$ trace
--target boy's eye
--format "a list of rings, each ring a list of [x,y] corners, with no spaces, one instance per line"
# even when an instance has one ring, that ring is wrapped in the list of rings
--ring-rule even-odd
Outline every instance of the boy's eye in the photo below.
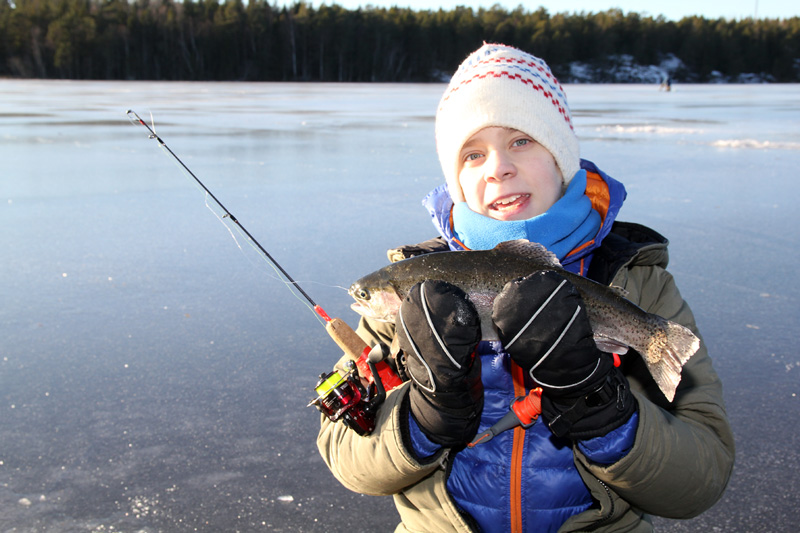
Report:
[[[523,146],[531,142],[531,140],[526,138],[522,138],[524,139],[518,139],[514,141],[513,145],[516,146]]]
[[[470,153],[465,156],[465,161],[474,161],[480,158],[482,154],[478,153]]]

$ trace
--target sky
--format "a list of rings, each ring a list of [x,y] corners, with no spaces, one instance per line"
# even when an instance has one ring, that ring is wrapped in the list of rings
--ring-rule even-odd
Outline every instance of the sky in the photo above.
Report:
[[[309,4],[315,6],[337,4],[349,9],[371,5],[378,7],[409,7],[415,10],[435,9],[442,8],[448,10],[460,5],[476,8],[488,8],[495,4],[510,10],[522,5],[529,11],[543,6],[552,14],[564,12],[597,12],[619,7],[624,13],[635,12],[654,16],[663,15],[668,19],[677,20],[687,16],[698,15],[714,19],[718,18],[739,19],[757,16],[759,18],[788,18],[800,16],[800,2],[796,0],[673,0],[666,2],[655,2],[651,0],[557,0],[553,1],[487,0],[305,0]],[[277,4],[293,4],[292,0]]]

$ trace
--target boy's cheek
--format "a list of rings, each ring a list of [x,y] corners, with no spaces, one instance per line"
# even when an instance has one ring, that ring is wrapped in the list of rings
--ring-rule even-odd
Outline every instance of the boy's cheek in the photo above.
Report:
[[[462,169],[462,170],[459,176],[459,183],[461,187],[463,195],[468,196],[477,191],[477,185],[479,180],[475,171],[469,171],[473,169]]]

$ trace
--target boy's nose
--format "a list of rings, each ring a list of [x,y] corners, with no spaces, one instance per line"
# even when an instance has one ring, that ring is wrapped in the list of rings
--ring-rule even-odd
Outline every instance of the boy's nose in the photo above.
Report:
[[[498,151],[492,151],[487,154],[487,160],[484,166],[484,179],[487,181],[503,181],[512,177],[516,174],[516,168],[506,155]]]

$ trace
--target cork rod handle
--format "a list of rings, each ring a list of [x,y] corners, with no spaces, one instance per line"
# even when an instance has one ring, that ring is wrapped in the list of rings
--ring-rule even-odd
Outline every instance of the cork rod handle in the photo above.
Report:
[[[328,333],[331,337],[350,359],[357,361],[365,351],[369,349],[367,345],[347,323],[337,318],[333,318],[326,322],[325,326]]]

